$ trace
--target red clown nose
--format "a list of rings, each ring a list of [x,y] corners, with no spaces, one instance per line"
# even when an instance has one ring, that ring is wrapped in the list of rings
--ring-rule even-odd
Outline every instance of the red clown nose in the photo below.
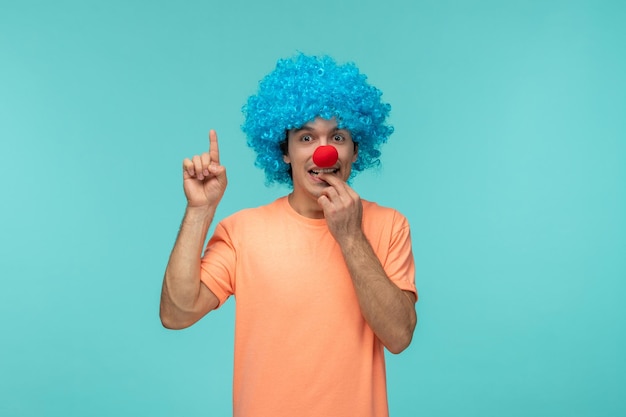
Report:
[[[334,146],[326,145],[322,145],[317,148],[314,152],[313,157],[313,161],[318,167],[323,168],[331,167],[337,162],[338,158],[338,152]]]

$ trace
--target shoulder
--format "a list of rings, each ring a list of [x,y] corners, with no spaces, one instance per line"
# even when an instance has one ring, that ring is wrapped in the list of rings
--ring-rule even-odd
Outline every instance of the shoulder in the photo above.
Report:
[[[238,248],[244,247],[249,248],[257,248],[271,245],[269,241],[275,241],[285,234],[289,232],[289,224],[286,220],[284,202],[280,198],[270,203],[262,206],[242,209],[228,216],[220,221],[215,228],[213,235],[224,240],[229,242],[233,247]]]
[[[253,225],[261,225],[271,221],[274,218],[280,218],[282,209],[282,198],[280,198],[268,204],[256,207],[242,209],[226,217],[218,223],[227,229],[240,228],[247,228]]]
[[[384,266],[389,266],[391,260],[396,259],[400,256],[404,259],[410,258],[411,246],[411,231],[406,217],[396,209],[379,205],[376,203],[368,201],[363,201],[363,219],[362,224],[363,230],[378,257]]]
[[[396,209],[390,207],[382,206],[374,202],[366,200],[362,200],[363,208],[363,215],[364,221],[379,223],[379,222],[388,223],[402,227],[408,227],[408,221],[406,217]]]

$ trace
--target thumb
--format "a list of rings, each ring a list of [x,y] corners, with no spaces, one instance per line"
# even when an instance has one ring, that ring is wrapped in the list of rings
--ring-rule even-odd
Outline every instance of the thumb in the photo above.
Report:
[[[211,173],[215,176],[220,176],[225,174],[225,167],[222,165],[211,163],[208,168],[210,172]]]
[[[220,183],[225,187],[226,187],[227,182],[226,169],[223,165],[213,164],[214,163],[210,164],[208,168],[211,175]]]

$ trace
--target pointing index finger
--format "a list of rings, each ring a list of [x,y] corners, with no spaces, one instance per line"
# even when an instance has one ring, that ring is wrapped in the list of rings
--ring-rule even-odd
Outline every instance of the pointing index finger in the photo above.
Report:
[[[209,133],[209,152],[210,160],[218,165],[220,164],[219,155],[219,149],[218,145],[217,134],[212,128]]]

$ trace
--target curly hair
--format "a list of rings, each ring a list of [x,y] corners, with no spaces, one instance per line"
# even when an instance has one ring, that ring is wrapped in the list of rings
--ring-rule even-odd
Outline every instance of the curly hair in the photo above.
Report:
[[[276,183],[292,185],[289,165],[284,162],[281,147],[286,141],[286,132],[291,129],[299,128],[318,117],[326,119],[336,118],[338,127],[350,131],[354,142],[358,144],[358,156],[352,167],[351,177],[362,170],[379,165],[380,147],[393,132],[393,127],[384,123],[392,106],[381,101],[382,92],[366,82],[366,75],[361,74],[354,63],[338,64],[329,56],[310,56],[299,54],[292,58],[279,60],[275,69],[260,81],[257,94],[250,96],[242,109],[245,118],[242,128],[247,137],[247,143],[257,154],[255,165],[265,171],[267,184]]]

